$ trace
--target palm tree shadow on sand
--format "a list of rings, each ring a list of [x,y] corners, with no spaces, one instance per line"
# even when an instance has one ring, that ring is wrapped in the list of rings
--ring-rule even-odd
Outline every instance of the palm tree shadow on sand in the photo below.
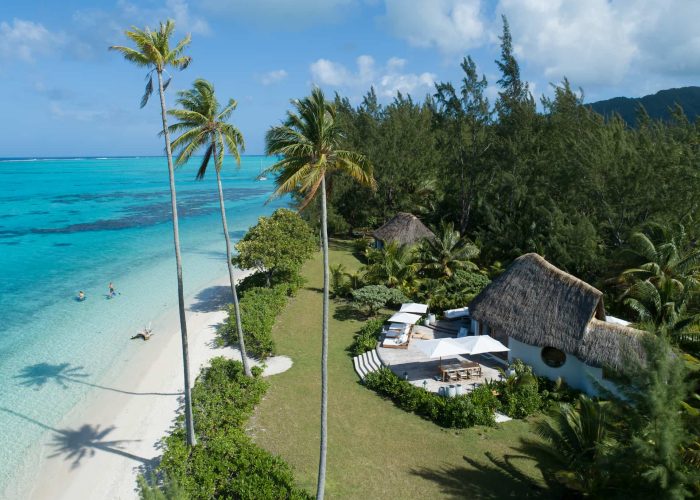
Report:
[[[129,395],[148,396],[179,396],[183,394],[179,392],[172,393],[152,392],[135,392],[102,385],[93,383],[86,380],[90,375],[84,371],[84,367],[80,366],[73,366],[69,363],[52,364],[43,362],[23,367],[19,374],[13,377],[20,380],[20,385],[37,390],[41,389],[50,383],[54,383],[63,389],[67,389],[70,384],[79,384],[110,391]]]
[[[32,418],[9,409],[0,407],[0,410],[52,432],[52,440],[50,444],[54,451],[48,458],[64,456],[64,459],[72,461],[71,468],[75,469],[80,466],[83,459],[92,457],[99,451],[115,454],[140,463],[147,467],[154,461],[130,453],[122,449],[124,443],[135,442],[139,440],[107,440],[108,435],[116,429],[113,425],[102,429],[100,425],[83,424],[80,428],[72,429],[57,429]]]
[[[231,285],[215,285],[201,290],[195,297],[196,302],[192,303],[189,308],[192,312],[200,312],[204,313],[220,311],[226,309],[226,307],[232,303]]]

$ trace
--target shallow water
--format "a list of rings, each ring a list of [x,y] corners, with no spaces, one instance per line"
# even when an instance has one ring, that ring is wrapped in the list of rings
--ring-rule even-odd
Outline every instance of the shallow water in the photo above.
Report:
[[[0,492],[4,489],[25,457],[45,431],[55,425],[107,371],[117,355],[135,347],[128,338],[156,316],[177,305],[176,283],[166,159],[144,156],[140,158],[84,158],[19,161],[0,160],[0,376],[4,386],[0,398],[0,434],[4,440],[0,452]],[[185,167],[176,173],[185,294],[190,295],[227,272],[214,172],[203,181],[194,181],[195,165]],[[257,218],[287,204],[286,198],[264,205],[274,187],[272,181],[255,181],[261,167],[273,162],[268,157],[244,157],[239,171],[232,163],[224,165],[223,179],[231,238],[238,239]],[[108,300],[108,282],[114,282],[118,295]],[[88,297],[82,303],[75,299],[80,289]]]

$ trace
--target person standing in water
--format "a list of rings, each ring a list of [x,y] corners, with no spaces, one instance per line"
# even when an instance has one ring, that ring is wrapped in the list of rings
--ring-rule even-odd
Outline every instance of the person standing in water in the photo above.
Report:
[[[78,300],[80,301],[84,301],[85,299],[85,295],[83,291],[81,289],[78,294]]]
[[[112,282],[110,282],[109,285],[109,296],[112,297],[116,296],[115,288]]]

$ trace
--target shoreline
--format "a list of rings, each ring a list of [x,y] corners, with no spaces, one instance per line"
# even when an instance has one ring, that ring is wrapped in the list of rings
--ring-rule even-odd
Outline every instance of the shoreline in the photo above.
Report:
[[[139,473],[149,471],[156,465],[161,453],[157,444],[171,427],[176,417],[183,391],[182,359],[178,311],[176,306],[154,318],[152,328],[154,333],[150,340],[129,340],[134,332],[123,332],[126,342],[137,343],[136,348],[126,347],[105,374],[75,407],[53,428],[47,428],[39,444],[38,461],[32,466],[27,466],[17,481],[5,491],[15,498],[51,499],[62,498],[138,498],[135,479]],[[231,347],[216,347],[214,343],[216,328],[227,318],[227,311],[220,310],[229,289],[228,275],[207,284],[186,297],[186,308],[191,376],[193,384],[201,370],[213,357],[222,356],[233,359],[241,359],[239,350]],[[266,375],[283,371],[291,364],[288,358],[269,359]],[[236,279],[240,280],[251,272],[236,270]]]

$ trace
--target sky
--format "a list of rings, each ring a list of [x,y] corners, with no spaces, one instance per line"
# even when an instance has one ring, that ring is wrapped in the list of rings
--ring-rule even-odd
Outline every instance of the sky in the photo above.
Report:
[[[158,98],[139,108],[147,70],[133,66],[107,46],[129,44],[122,32],[133,25],[144,29],[170,17],[176,24],[176,40],[190,32],[192,64],[185,71],[175,71],[165,100],[174,107],[177,90],[187,89],[196,78],[206,78],[214,84],[220,102],[234,97],[239,103],[232,120],[245,136],[247,154],[263,154],[265,132],[284,118],[290,99],[306,96],[316,84],[332,96],[335,91],[357,103],[372,85],[383,102],[390,102],[398,90],[419,100],[434,90],[434,83],[461,79],[460,60],[470,54],[489,82],[488,95],[495,100],[499,75],[494,60],[499,57],[501,14],[508,17],[522,77],[528,81],[535,97],[551,94],[551,86],[567,77],[574,87],[583,89],[586,103],[617,96],[640,97],[666,88],[697,85],[700,80],[700,2],[693,0],[174,0],[3,0],[0,4],[0,97],[4,116],[0,123],[0,157],[159,155],[163,152]]]

